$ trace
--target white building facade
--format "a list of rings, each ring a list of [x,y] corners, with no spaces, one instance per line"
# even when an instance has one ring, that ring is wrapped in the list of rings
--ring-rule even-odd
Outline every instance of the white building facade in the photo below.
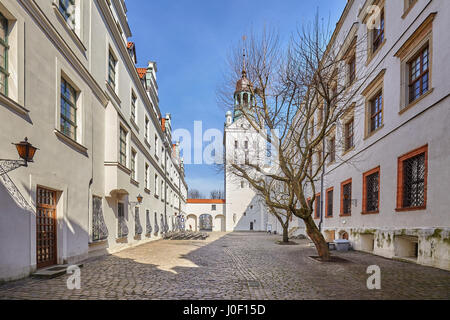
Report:
[[[450,130],[448,125],[450,117],[450,87],[447,58],[450,52],[449,16],[450,5],[449,1],[393,1],[349,0],[331,40],[336,43],[355,44],[356,48],[339,48],[347,52],[364,52],[362,59],[348,59],[345,72],[356,74],[370,74],[355,98],[354,107],[344,115],[328,138],[327,151],[331,156],[326,166],[322,212],[324,235],[329,242],[339,238],[349,239],[355,249],[383,256],[450,270],[450,218],[447,192],[450,188]],[[379,22],[375,29],[367,27],[376,11]],[[344,141],[341,147],[330,141]],[[316,210],[315,216],[319,224],[320,215]],[[315,190],[322,190],[318,184]]]
[[[160,238],[162,233],[176,228],[178,217],[183,216],[186,206],[187,186],[184,180],[184,169],[177,145],[171,142],[171,115],[162,116],[159,107],[156,63],[150,62],[147,67],[136,69],[135,44],[128,41],[132,34],[127,22],[125,1],[121,0],[89,1],[7,0],[0,3],[0,47],[2,60],[0,66],[0,117],[2,121],[0,147],[2,159],[18,159],[17,153],[11,143],[22,141],[26,136],[32,144],[39,148],[32,164],[9,172],[3,160],[0,183],[0,282],[26,277],[37,269],[58,264],[72,264],[94,255],[113,252]]]
[[[195,231],[203,231],[224,232],[226,231],[225,206],[225,200],[221,199],[187,199],[185,229]]]

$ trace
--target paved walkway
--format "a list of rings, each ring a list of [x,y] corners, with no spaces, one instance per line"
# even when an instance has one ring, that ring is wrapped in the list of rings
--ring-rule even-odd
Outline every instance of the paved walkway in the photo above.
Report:
[[[279,236],[256,233],[215,233],[206,241],[160,241],[125,250],[117,254],[103,257],[87,262],[81,270],[81,290],[68,290],[66,284],[67,275],[51,280],[27,279],[0,285],[0,299],[175,299],[179,300],[194,299],[335,299],[450,299],[450,272],[418,265],[394,261],[359,252],[352,252],[335,254],[348,260],[348,263],[323,264],[308,257],[315,254],[315,250],[307,246],[307,241],[299,241],[300,245],[290,246],[280,246],[275,243]],[[382,290],[367,290],[366,283],[368,276],[365,271],[369,265],[378,265],[381,269]]]

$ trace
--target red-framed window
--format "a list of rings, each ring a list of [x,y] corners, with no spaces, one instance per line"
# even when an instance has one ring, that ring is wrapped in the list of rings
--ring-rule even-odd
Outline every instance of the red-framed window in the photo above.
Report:
[[[371,170],[363,174],[363,204],[362,202],[363,209],[362,214],[375,214],[379,213],[380,207],[380,167]]]
[[[397,211],[421,210],[426,209],[427,199],[427,187],[428,165],[428,145],[426,145],[410,152],[398,158],[398,175],[397,198]]]
[[[334,188],[332,187],[326,190],[326,207],[325,205],[326,211],[325,218],[329,218],[333,217],[333,208],[334,192]]]
[[[349,179],[341,183],[341,210],[340,215],[343,216],[349,216],[351,215],[352,195],[352,179]]]

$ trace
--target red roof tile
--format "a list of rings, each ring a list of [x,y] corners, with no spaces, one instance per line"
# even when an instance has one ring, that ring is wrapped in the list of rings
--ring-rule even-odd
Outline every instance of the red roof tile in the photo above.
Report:
[[[140,78],[143,79],[147,72],[147,69],[145,68],[137,68],[137,71]]]

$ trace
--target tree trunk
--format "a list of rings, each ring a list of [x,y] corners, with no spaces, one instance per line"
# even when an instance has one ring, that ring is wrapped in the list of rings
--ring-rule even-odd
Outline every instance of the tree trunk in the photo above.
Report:
[[[328,245],[324,238],[322,234],[319,230],[312,217],[313,216],[310,216],[304,220],[306,226],[306,230],[308,235],[315,245],[318,254],[322,261],[329,261],[331,257]]]
[[[289,241],[288,230],[288,226],[283,226],[283,243],[288,243]]]

